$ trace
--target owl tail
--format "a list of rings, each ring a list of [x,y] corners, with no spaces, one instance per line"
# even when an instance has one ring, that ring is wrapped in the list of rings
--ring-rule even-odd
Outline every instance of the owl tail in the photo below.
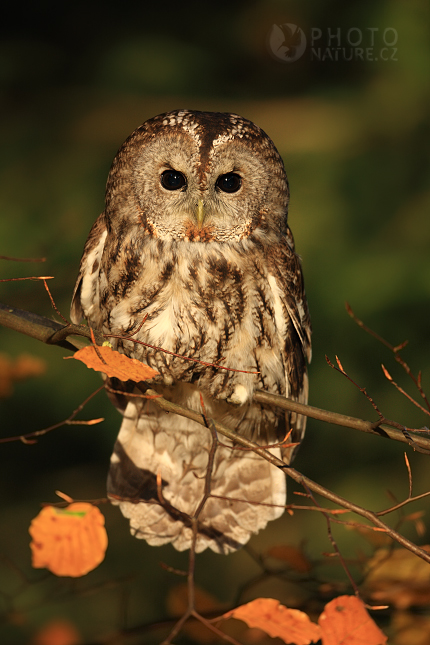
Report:
[[[108,494],[112,502],[118,504],[124,516],[129,518],[132,534],[154,546],[170,543],[180,552],[191,547],[193,536],[193,517],[199,508],[195,549],[197,553],[209,548],[218,553],[228,553],[239,548],[270,521],[280,517],[284,511],[286,492],[285,474],[254,453],[227,447],[228,441],[222,437],[223,446],[217,446],[212,460],[211,448],[213,441],[211,432],[203,426],[177,415],[160,412],[152,402],[144,402],[134,399],[127,404],[123,421],[111,460],[108,482]],[[207,490],[210,474],[210,494],[202,506]],[[279,450],[274,448],[273,453],[279,456]]]

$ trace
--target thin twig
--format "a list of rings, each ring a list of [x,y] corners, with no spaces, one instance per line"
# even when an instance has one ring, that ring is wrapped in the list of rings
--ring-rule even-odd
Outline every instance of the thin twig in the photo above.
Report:
[[[413,484],[412,473],[409,461],[406,453],[405,451],[404,455],[406,466],[408,471],[409,487],[409,498],[413,497],[412,496],[412,490]]]
[[[409,497],[403,501],[387,509],[380,511],[374,513],[378,516],[383,516],[391,513],[413,502],[417,501],[426,497],[430,496],[430,491],[421,494],[413,497]]]
[[[413,404],[417,407],[424,413],[430,416],[430,411],[422,406],[417,401],[395,382],[391,375],[383,364],[380,365],[383,371],[384,375],[391,384],[404,396]]]
[[[345,303],[347,312],[356,323],[360,327],[365,330],[368,334],[372,336],[393,352],[395,360],[400,364],[406,373],[412,380],[417,388],[420,395],[426,403],[427,409],[430,409],[430,403],[425,393],[422,388],[421,381],[421,372],[419,372],[417,377],[414,376],[409,366],[401,357],[399,353],[409,342],[405,341],[396,346],[394,346],[387,341],[374,331],[368,327],[357,317],[348,303]]]
[[[47,258],[19,258],[7,256],[0,255],[0,260],[4,260],[20,262],[34,262],[38,263],[45,262]]]
[[[18,277],[6,279],[0,279],[0,282],[6,282],[21,281],[32,280],[32,281],[36,280],[40,280],[44,281],[50,279],[54,279],[54,277],[52,276],[29,276],[25,277]]]
[[[64,322],[67,325],[69,325],[69,321],[63,316],[57,307],[53,297],[46,281],[46,279],[43,280],[45,289],[47,292],[52,306],[54,310],[57,314]]]
[[[372,406],[378,415],[380,419],[380,424],[384,420],[384,416],[381,412],[371,396],[367,393],[366,388],[360,386],[347,374],[342,365],[338,356],[336,356],[337,367],[331,362],[327,355],[325,355],[325,359],[329,366],[340,373],[344,376],[365,396]]]
[[[343,375],[365,396],[379,416],[379,421],[373,425],[374,429],[379,428],[382,424],[390,426],[401,431],[407,443],[412,447],[418,451],[430,454],[430,450],[423,450],[419,448],[415,441],[415,438],[410,435],[410,432],[419,432],[419,430],[408,428],[392,420],[386,418],[382,413],[372,398],[367,392],[366,389],[358,385],[345,371],[338,357],[336,355],[337,368],[326,355],[325,358],[330,367]]]
[[[326,513],[321,509],[321,513],[325,518],[327,526],[328,537],[339,560],[357,597],[360,597],[360,595],[358,587],[348,568],[335,539],[334,538],[331,528],[331,524],[332,518]],[[314,504],[318,506],[318,503],[315,498],[311,490],[305,484],[304,486],[308,493],[309,497],[313,500]]]
[[[0,438],[0,443],[7,443],[15,441],[20,441],[26,444],[35,444],[37,438],[65,425],[93,425],[102,422],[103,418],[88,420],[74,420],[77,415],[94,396],[104,389],[103,384],[91,394],[76,408],[68,418],[47,428],[40,430],[20,435],[3,438]]]
[[[238,373],[242,373],[258,375],[260,372],[236,369],[224,366],[214,363],[207,362],[180,354],[174,353],[159,346],[155,346],[145,342],[134,339],[133,336],[126,336],[111,334],[103,334],[107,338],[116,338],[125,341],[130,341],[148,348],[153,349],[180,359],[192,362],[206,366]]]

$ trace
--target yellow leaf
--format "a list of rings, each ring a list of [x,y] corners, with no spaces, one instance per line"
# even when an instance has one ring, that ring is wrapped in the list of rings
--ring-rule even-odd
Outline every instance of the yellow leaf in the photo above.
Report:
[[[319,640],[321,636],[319,626],[310,621],[309,617],[305,613],[295,609],[290,609],[280,604],[277,600],[269,598],[259,598],[224,614],[221,618],[228,618],[232,617],[243,621],[250,627],[256,627],[266,632],[269,636],[281,638],[286,644],[303,645],[308,645]]]
[[[4,353],[0,353],[0,398],[5,398],[12,395],[14,383],[31,377],[35,377],[43,374],[46,370],[46,362],[37,357],[27,354],[22,354],[14,359]]]
[[[86,364],[89,368],[105,373],[108,377],[115,377],[123,381],[131,380],[136,382],[140,382],[152,378],[159,373],[139,360],[130,358],[113,350],[108,346],[100,346],[96,348],[92,345],[81,349],[74,353],[73,358],[81,361]]]
[[[386,645],[387,638],[377,626],[367,611],[362,601],[358,598],[354,596],[340,596],[328,603],[320,616],[318,621],[321,628],[322,638],[323,645]]]
[[[97,567],[103,561],[108,542],[106,531],[104,525],[104,517],[98,508],[90,503],[71,503],[67,508],[56,508],[52,506],[46,506],[32,522],[29,530],[32,540],[30,546],[32,553],[32,567],[37,568],[46,568],[58,576],[80,577]]]
[[[429,564],[408,550],[401,548],[391,551],[384,549],[378,549],[367,564],[368,573],[365,583],[366,591],[375,602],[386,604],[391,604],[400,609],[406,609],[412,605],[428,606],[430,599],[430,569]],[[430,546],[422,546],[423,550],[430,552]]]
[[[31,645],[77,645],[82,642],[78,632],[73,624],[65,620],[60,619],[58,620],[53,620],[46,624],[40,629],[37,632],[31,640]]]

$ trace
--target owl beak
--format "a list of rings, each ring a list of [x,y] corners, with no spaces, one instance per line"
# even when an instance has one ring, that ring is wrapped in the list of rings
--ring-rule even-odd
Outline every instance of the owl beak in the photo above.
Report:
[[[198,201],[196,217],[197,221],[197,225],[200,229],[201,228],[203,227],[203,223],[205,218],[205,214],[203,202],[200,198]]]

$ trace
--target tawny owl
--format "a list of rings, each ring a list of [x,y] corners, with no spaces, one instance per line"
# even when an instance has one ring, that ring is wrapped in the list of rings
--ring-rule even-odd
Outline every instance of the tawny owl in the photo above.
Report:
[[[149,365],[160,373],[149,385],[167,399],[202,413],[200,394],[208,417],[261,444],[277,443],[292,429],[291,442],[300,441],[305,429],[305,418],[252,402],[253,394],[257,388],[307,402],[306,358],[310,360],[310,324],[300,263],[287,222],[289,191],[283,162],[271,139],[257,126],[238,115],[180,110],[153,117],[135,130],[118,151],[108,177],[105,210],[95,222],[85,246],[72,303],[71,318],[77,324],[84,316],[91,327],[105,333],[116,349]],[[179,551],[190,547],[192,535],[189,520],[202,500],[212,436],[208,429],[188,419],[161,411],[152,400],[130,396],[135,384],[115,382],[112,388],[125,392],[115,400],[124,417],[111,461],[107,490],[129,520],[132,533],[154,546],[171,542]],[[221,436],[223,446],[217,448],[211,474],[211,494],[199,516],[196,552],[208,547],[223,554],[236,549],[284,511],[286,488],[284,473],[256,455],[239,449]],[[288,464],[294,450],[270,448]],[[127,340],[110,338],[109,334],[132,337],[153,347]],[[183,360],[156,348],[215,365]],[[216,363],[240,371],[230,371],[216,368]]]

